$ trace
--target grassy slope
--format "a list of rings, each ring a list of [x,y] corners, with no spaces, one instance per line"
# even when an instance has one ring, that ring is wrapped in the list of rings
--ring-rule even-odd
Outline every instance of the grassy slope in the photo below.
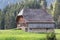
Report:
[[[55,29],[55,33],[60,33],[60,29]]]
[[[57,40],[60,40],[60,29],[55,29],[56,36]]]
[[[46,34],[39,34],[33,33],[29,33],[19,30],[0,30],[0,40],[46,40]],[[60,32],[59,34],[60,30],[60,29],[55,29],[56,36],[57,40],[60,40]]]
[[[41,34],[29,33],[23,31],[17,30],[0,30],[0,40],[46,40],[46,34]]]

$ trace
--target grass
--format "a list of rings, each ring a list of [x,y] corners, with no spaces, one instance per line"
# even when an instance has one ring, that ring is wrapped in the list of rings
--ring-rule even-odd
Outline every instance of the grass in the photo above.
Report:
[[[0,40],[46,40],[46,34],[39,34],[33,33],[29,33],[19,30],[0,30]]]
[[[60,33],[60,29],[55,29],[55,33]]]
[[[0,30],[0,40],[46,40],[46,35],[48,34],[46,34],[42,33],[44,34],[40,33],[42,34],[34,33],[30,33],[19,30]],[[55,29],[56,36],[57,40],[60,40],[60,32],[59,34],[60,30],[60,29]]]
[[[55,29],[56,36],[57,40],[60,40],[60,29]]]
[[[56,34],[56,36],[57,40],[60,40],[60,34]]]

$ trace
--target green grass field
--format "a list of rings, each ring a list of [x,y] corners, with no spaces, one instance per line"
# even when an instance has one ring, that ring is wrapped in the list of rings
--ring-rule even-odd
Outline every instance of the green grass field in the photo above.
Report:
[[[38,34],[38,33],[28,33],[28,32],[25,32],[20,30],[0,30],[0,40],[46,40],[46,34]],[[56,33],[56,38],[57,38],[57,40],[60,40],[60,34],[59,33],[58,34]],[[58,32],[55,30],[55,32]],[[59,30],[58,31],[59,31]]]
[[[56,36],[57,40],[60,40],[60,29],[55,29]]]
[[[0,30],[0,40],[46,40],[46,34],[41,34],[29,33],[23,31],[17,30]]]

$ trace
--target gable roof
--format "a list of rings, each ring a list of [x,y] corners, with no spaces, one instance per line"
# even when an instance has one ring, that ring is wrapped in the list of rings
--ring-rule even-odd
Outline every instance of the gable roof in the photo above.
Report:
[[[23,13],[24,9],[22,9],[17,16],[19,16],[23,15]]]
[[[19,12],[18,16],[22,16],[21,15],[25,18],[23,19],[26,19],[26,21],[31,22],[54,22],[52,15],[48,14],[46,10],[40,9],[23,9]]]

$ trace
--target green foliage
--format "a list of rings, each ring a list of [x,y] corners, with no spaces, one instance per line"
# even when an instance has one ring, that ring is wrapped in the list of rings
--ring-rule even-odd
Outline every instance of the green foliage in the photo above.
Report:
[[[47,40],[56,40],[56,37],[54,32],[47,34]]]
[[[5,13],[5,18],[4,16],[5,20],[4,22],[5,22],[4,28],[5,26],[5,29],[9,29],[17,27],[16,26],[16,17],[18,13],[23,7],[23,5],[22,4],[18,5],[18,3],[14,4],[13,4],[9,6],[6,7],[8,8],[5,8],[3,12]]]
[[[54,13],[54,19],[56,23],[56,25],[57,28],[60,28],[60,26],[57,26],[59,24],[60,24],[58,21],[59,20],[60,12],[60,0],[56,0],[55,8]]]
[[[53,5],[51,3],[50,8],[52,11],[53,9]]]
[[[25,5],[24,3],[25,7],[30,8],[35,8],[33,9],[37,8],[37,9],[41,7],[40,5],[40,1],[42,0],[36,1],[38,0],[25,0]]]
[[[3,14],[2,10],[0,10],[0,29],[3,29],[4,25],[3,27],[3,19],[4,21],[3,17],[4,13]]]

